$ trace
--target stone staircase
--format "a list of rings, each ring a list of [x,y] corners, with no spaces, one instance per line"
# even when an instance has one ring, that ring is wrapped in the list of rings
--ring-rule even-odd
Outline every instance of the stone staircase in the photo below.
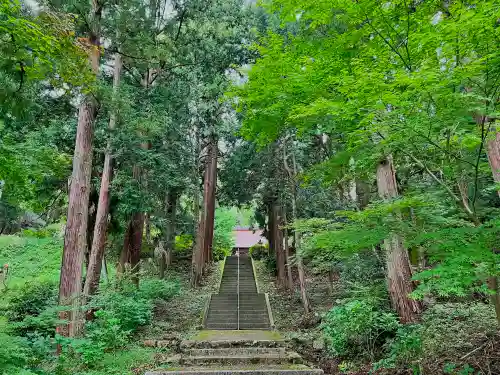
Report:
[[[288,350],[286,343],[277,332],[258,330],[247,330],[231,331],[225,330],[223,331],[201,331],[198,336],[190,340],[183,341],[180,345],[181,354],[166,360],[169,366],[167,370],[158,370],[146,373],[146,375],[274,375],[323,375],[323,370],[312,369],[302,363],[302,358],[296,352]]]
[[[226,257],[226,260],[220,285],[219,294],[212,296],[204,324],[205,329],[220,330],[266,330],[271,328],[268,308],[264,294],[258,294],[251,259],[245,256],[239,257],[236,256]]]
[[[219,294],[212,296],[204,320],[204,330],[200,331],[194,338],[180,342],[176,355],[167,354],[167,358],[160,360],[161,368],[155,371],[148,372],[144,375],[322,375],[324,371],[310,368],[304,364],[300,355],[288,349],[285,341],[278,332],[270,330],[271,314],[265,295],[258,293],[251,261],[248,257],[231,256],[226,258]],[[156,347],[168,347],[168,343],[155,342]]]

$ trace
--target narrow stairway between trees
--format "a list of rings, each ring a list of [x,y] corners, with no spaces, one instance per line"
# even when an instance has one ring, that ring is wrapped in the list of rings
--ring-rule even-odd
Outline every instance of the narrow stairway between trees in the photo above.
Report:
[[[147,372],[146,375],[296,375],[322,375],[324,371],[311,368],[304,364],[300,355],[287,348],[287,343],[278,332],[271,330],[272,322],[272,313],[266,295],[258,293],[252,260],[246,256],[231,256],[226,259],[218,295],[211,296],[204,319],[204,329],[191,339],[183,341],[180,345],[180,352],[167,360],[167,364],[172,367],[167,370]],[[162,342],[157,342],[156,346],[162,346]]]

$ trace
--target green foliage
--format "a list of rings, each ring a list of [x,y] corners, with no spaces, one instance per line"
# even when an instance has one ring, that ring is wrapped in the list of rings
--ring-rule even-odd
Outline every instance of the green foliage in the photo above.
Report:
[[[42,238],[46,238],[53,237],[60,232],[60,228],[47,228],[47,227],[42,229],[36,230],[30,229],[26,229],[22,231],[22,236],[29,237]]]
[[[165,280],[149,279],[145,279],[140,283],[140,287],[138,291],[137,290],[137,295],[141,298],[153,301],[158,300],[162,300],[167,301],[178,295],[180,292],[180,285],[179,281],[175,280]]]
[[[460,375],[472,375],[476,373],[474,369],[474,368],[467,364],[462,366],[451,363],[448,363],[444,366],[443,371],[445,374]]]
[[[270,16],[279,19],[279,25],[273,24],[253,47],[260,56],[246,72],[248,79],[243,85],[235,85],[228,94],[243,117],[241,133],[246,139],[264,147],[283,143],[293,135],[305,149],[325,151],[323,155],[311,151],[306,160],[301,162],[304,184],[314,185],[319,181],[337,190],[343,210],[336,208],[322,215],[326,220],[317,228],[305,228],[303,252],[319,270],[326,270],[355,253],[378,246],[394,232],[404,238],[405,246],[426,255],[432,265],[414,277],[419,281],[413,299],[433,294],[443,297],[469,296],[474,292],[488,293],[484,282],[487,277],[499,277],[499,256],[490,250],[498,247],[497,225],[493,221],[500,206],[487,158],[488,142],[494,138],[493,118],[497,117],[499,96],[498,65],[500,54],[495,47],[499,31],[496,25],[500,9],[495,1],[451,2],[443,10],[441,2],[422,2],[411,4],[399,1],[387,3],[373,0],[322,0],[314,2],[299,0],[275,0],[261,2]],[[390,154],[394,161],[400,198],[375,202],[375,173],[378,163]],[[360,184],[367,184],[369,206],[358,211],[346,192]],[[304,189],[298,193],[303,206],[309,205]],[[307,147],[312,138],[318,141]]]
[[[257,244],[250,247],[249,252],[250,257],[251,257],[255,260],[261,260],[268,256],[269,252],[269,245],[267,244]]]
[[[177,253],[184,254],[185,254],[192,250],[193,246],[193,236],[189,234],[182,234],[175,237],[175,244],[174,249]]]
[[[235,241],[233,234],[233,230],[236,225],[237,219],[236,213],[230,209],[224,208],[217,208],[215,214],[214,236],[213,241],[213,256],[215,261],[220,260],[231,254],[232,248],[234,247]]]
[[[57,283],[59,275],[59,271],[62,251],[62,240],[59,238],[41,238],[10,236],[0,236],[0,264],[9,264],[9,275],[7,283],[8,288],[6,292],[8,296],[15,295],[18,288],[23,288],[24,285],[30,284]]]
[[[149,323],[152,318],[152,312],[153,306],[152,301],[140,297],[135,293],[113,290],[102,293],[97,296],[92,300],[91,307],[101,310],[103,310],[110,314],[115,318],[119,320],[120,325],[123,330],[134,330]]]
[[[80,359],[88,367],[95,367],[99,362],[104,353],[110,351],[124,347],[128,342],[132,330],[124,330],[121,319],[116,316],[116,311],[104,310],[100,310],[95,312],[95,319],[87,323],[85,327],[86,333],[84,338],[73,338],[57,337],[56,341],[62,347],[63,355],[70,358],[74,356]],[[66,360],[63,357],[61,361]]]
[[[43,282],[35,284],[26,284],[17,290],[10,298],[4,315],[8,318],[12,332],[19,336],[29,337],[33,335],[52,336],[54,333],[57,321],[57,313],[54,308],[57,304],[57,285],[52,282]]]
[[[49,306],[55,305],[57,300],[57,287],[54,283],[48,282],[41,282],[43,283],[27,284],[17,290],[15,295],[10,298],[8,308],[6,315],[10,321],[19,322],[27,315],[38,315]]]
[[[3,374],[10,375],[20,374],[27,375],[33,374],[24,368],[28,364],[30,357],[30,351],[25,339],[8,335],[5,331],[5,322],[0,320],[0,339],[2,343],[0,347],[0,368]]]
[[[332,308],[325,316],[321,326],[323,335],[332,354],[352,358],[356,356],[364,356],[372,359],[377,357],[380,346],[384,344],[387,339],[394,336],[400,326],[397,316],[391,312],[387,312],[383,310],[377,305],[368,301],[362,300],[354,300]]]
[[[271,274],[276,275],[277,275],[277,262],[276,257],[272,254],[268,254],[268,255],[264,257],[264,263],[267,269]]]
[[[415,373],[419,372],[418,361],[422,353],[422,327],[418,325],[403,326],[398,329],[394,338],[389,340],[386,344],[387,352],[386,358],[379,361],[374,364],[374,370],[385,368],[412,367]]]
[[[422,344],[425,355],[435,358],[448,358],[458,355],[454,353],[466,353],[475,348],[488,337],[495,334],[497,330],[497,325],[494,312],[489,305],[482,302],[472,302],[468,303],[452,303],[436,304],[424,312],[422,319],[424,330],[422,334]]]

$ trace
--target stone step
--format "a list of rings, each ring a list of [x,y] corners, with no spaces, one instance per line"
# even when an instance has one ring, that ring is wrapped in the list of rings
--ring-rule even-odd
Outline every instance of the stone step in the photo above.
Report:
[[[243,335],[242,331],[235,331],[231,338],[214,339],[206,340],[183,340],[180,345],[181,350],[196,348],[251,348],[255,347],[262,348],[266,348],[285,347],[286,341],[282,339],[266,339],[242,338],[238,336],[238,334]],[[253,331],[250,333],[254,334],[257,332]]]
[[[267,318],[249,318],[241,319],[240,317],[240,329],[242,325],[248,326],[251,325],[257,325],[261,328],[263,326],[269,328],[269,323]],[[236,318],[222,318],[216,317],[218,318],[212,318],[207,321],[206,326],[213,325],[222,325],[226,324],[237,325],[238,321]]]
[[[221,294],[213,295],[212,297],[212,301],[221,301],[226,302],[237,301],[239,300],[240,302],[251,301],[251,302],[256,301],[260,301],[265,302],[265,298],[263,295],[255,293],[241,294],[239,299],[236,294],[230,293],[226,294]]]
[[[240,317],[251,316],[268,316],[268,311],[265,309],[251,309],[253,310],[245,309],[240,309],[239,312]],[[236,309],[229,310],[225,309],[210,309],[208,313],[209,313],[209,316],[212,315],[229,316],[238,314],[238,310]]]
[[[240,323],[239,329],[242,330],[260,330],[265,331],[270,330],[270,328],[269,324],[264,324],[248,323]]]
[[[285,347],[237,347],[233,348],[199,348],[189,349],[185,351],[186,355],[193,356],[230,356],[249,355],[272,354],[287,358],[287,353]]]
[[[182,356],[181,360],[181,364],[195,365],[210,364],[232,364],[236,365],[257,364],[274,364],[297,363],[301,360],[300,356],[296,355],[292,352],[282,355],[279,353],[274,353],[253,353],[225,354],[225,353],[209,355],[200,355]]]
[[[238,304],[211,304],[209,308],[208,312],[212,312],[217,311],[222,312],[226,311],[230,312],[234,312],[238,311]],[[239,305],[239,312],[256,312],[267,313],[267,309],[265,305],[260,304],[256,304],[252,305],[247,304],[245,305]]]
[[[207,329],[216,330],[237,330],[238,328],[238,324],[237,322],[233,323],[212,323],[208,322],[205,324],[205,328]]]
[[[238,302],[238,299],[220,298],[212,298],[211,303],[211,305],[217,304],[226,305],[237,305],[239,304],[240,306],[245,305],[259,305],[266,306],[265,300],[258,298],[252,298],[254,299],[249,298],[241,299]]]
[[[246,296],[247,297],[242,296],[239,300],[240,305],[243,303],[261,303],[264,305],[266,304],[266,300],[263,298],[255,296],[254,297]],[[238,298],[236,298],[225,296],[218,295],[218,297],[213,297],[212,295],[212,302],[215,303],[238,303]]]
[[[267,311],[266,305],[262,303],[240,303],[239,306],[236,302],[232,303],[225,303],[218,302],[214,303],[211,303],[210,306],[209,311],[212,310],[238,310],[238,305],[240,310],[258,310]]]
[[[237,323],[238,319],[236,315],[232,316],[222,315],[211,315],[207,320],[207,324],[224,323]],[[261,315],[249,316],[248,315],[244,317],[240,317],[240,323],[259,323],[268,324],[269,320],[267,316],[259,316]]]
[[[233,318],[237,316],[237,312],[233,311],[215,310],[211,310],[213,311],[209,311],[207,318],[207,322],[213,319],[218,319],[223,317],[227,317],[228,319]],[[259,310],[261,311],[240,311],[240,319],[245,319],[249,317],[253,317],[256,316],[268,318],[268,314],[267,311]]]
[[[145,375],[323,375],[323,371],[318,369],[281,369],[279,368],[271,369],[232,369],[197,369],[174,371],[163,370],[147,372]]]

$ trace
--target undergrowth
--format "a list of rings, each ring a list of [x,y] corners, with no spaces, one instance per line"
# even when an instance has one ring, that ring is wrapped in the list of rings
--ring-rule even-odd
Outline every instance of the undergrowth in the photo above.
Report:
[[[156,349],[143,348],[140,344],[143,331],[154,320],[157,307],[169,303],[181,293],[181,283],[178,279],[160,280],[143,275],[138,290],[127,277],[102,284],[99,292],[82,309],[94,311],[94,317],[85,324],[83,335],[77,338],[68,338],[55,335],[55,328],[58,323],[57,284],[62,246],[62,239],[53,233],[34,236],[24,232],[22,236],[0,236],[0,262],[9,264],[10,274],[2,293],[2,301],[0,313],[0,374],[5,375],[53,374],[60,375],[116,375],[133,374],[155,364]],[[60,355],[55,355],[57,345],[61,351]]]

